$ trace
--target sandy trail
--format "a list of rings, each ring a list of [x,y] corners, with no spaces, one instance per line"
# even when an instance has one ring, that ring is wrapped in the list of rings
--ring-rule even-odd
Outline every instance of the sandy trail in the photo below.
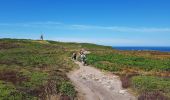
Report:
[[[84,66],[80,63],[78,62],[74,62],[79,65],[80,68],[77,70],[73,71],[68,74],[68,76],[73,83],[76,87],[76,89],[78,92],[78,94],[79,100],[136,100],[136,98],[134,96],[127,92],[127,90],[122,88],[121,83],[121,82],[118,76],[111,74],[102,72],[99,70],[93,67],[88,66]]]

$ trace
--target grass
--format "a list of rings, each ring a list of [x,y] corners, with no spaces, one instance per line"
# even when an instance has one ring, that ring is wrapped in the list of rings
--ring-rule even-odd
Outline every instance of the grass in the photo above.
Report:
[[[78,44],[60,43],[62,42],[46,41],[27,40],[21,39],[0,39],[0,92],[1,90],[0,99],[3,100],[31,100],[44,99],[48,97],[50,95],[58,95],[63,94],[61,95],[69,96],[69,98],[74,98],[76,94],[74,88],[71,83],[67,84],[64,88],[60,89],[60,86],[63,86],[63,82],[67,81],[68,82],[70,81],[69,80],[65,74],[77,66],[71,61],[69,57],[74,50],[75,46],[79,46]]]
[[[72,84],[70,82],[64,81],[60,84],[59,90],[62,94],[66,94],[67,96],[74,97],[76,95],[76,91],[74,91],[74,86],[72,86]]]
[[[92,51],[92,53],[88,55],[88,57],[87,62],[97,68],[108,71],[112,72],[120,76],[122,83],[122,87],[125,88],[130,88],[132,89],[139,94],[138,99],[141,100],[167,100],[169,99],[170,91],[170,53],[165,53],[154,51],[123,51],[113,50],[105,49],[107,50],[99,51]]]
[[[150,70],[159,71],[170,71],[170,59],[164,59],[162,60],[158,59],[154,59],[143,57],[136,56],[130,55],[117,54],[111,53],[106,54],[100,55],[96,54],[92,54],[88,55],[88,62],[91,64],[93,64],[97,66],[97,67],[106,68],[106,69],[107,70],[111,71],[122,70],[124,68],[136,68],[146,71],[152,71]],[[109,67],[107,68],[105,67]],[[113,68],[115,69],[112,69]]]
[[[166,93],[170,93],[170,79],[168,78],[163,78],[151,76],[134,76],[132,79],[132,85],[135,89],[139,90],[140,88],[140,92],[147,91],[161,91]],[[148,84],[149,83],[151,84]]]
[[[22,96],[20,92],[16,90],[15,86],[9,83],[9,84],[6,83],[2,81],[0,81],[0,96],[1,100],[21,100],[22,98]]]
[[[37,87],[42,85],[43,84],[47,83],[48,78],[48,74],[43,72],[39,72],[35,71],[37,72],[34,72],[30,73],[32,72],[27,73],[27,74],[26,76],[26,73],[24,73],[26,77],[27,75],[28,78],[30,78],[29,81],[24,82],[22,85],[23,86],[27,88],[37,88]]]
[[[0,90],[2,93],[0,97],[1,100],[11,100],[12,97],[15,100],[35,100],[42,99],[42,100],[50,96],[51,95],[59,95],[60,98],[64,97],[62,98],[72,99],[76,97],[76,92],[73,85],[71,83],[68,78],[66,74],[77,66],[72,62],[70,58],[73,52],[77,52],[81,50],[83,48],[87,50],[92,50],[90,51],[99,50],[110,49],[110,47],[106,47],[98,45],[85,43],[68,43],[52,41],[26,40],[28,39],[0,39]],[[15,95],[10,95],[13,94]]]
[[[70,57],[73,52],[77,52],[83,48],[91,52],[87,57],[87,62],[97,68],[113,72],[121,77],[122,85],[125,88],[131,88],[139,94],[138,100],[165,100],[169,98],[170,92],[169,84],[170,80],[170,53],[165,53],[153,51],[152,52],[146,51],[122,51],[114,50],[110,47],[97,45],[93,44],[83,43],[69,43],[50,41],[27,40],[23,39],[0,39],[0,93],[1,91],[0,98],[2,100],[33,100],[44,99],[52,95],[56,95],[60,96],[60,99],[74,99],[76,96],[76,92],[73,86],[69,80],[66,75],[72,69],[76,68],[76,65],[71,61]]]
[[[170,79],[168,78],[163,78],[152,76],[136,76],[132,78],[132,87],[137,91],[140,93],[150,93],[157,92],[163,94],[168,97],[170,96]],[[152,95],[154,95],[153,93]]]

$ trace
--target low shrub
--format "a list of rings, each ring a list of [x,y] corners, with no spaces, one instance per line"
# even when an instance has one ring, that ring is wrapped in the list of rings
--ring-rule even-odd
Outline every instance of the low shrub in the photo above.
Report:
[[[146,98],[148,97],[149,99],[148,95],[150,95],[152,97],[157,98],[156,94],[157,95],[159,95],[158,98],[159,96],[162,97],[164,96],[160,96],[162,95],[169,96],[170,92],[170,80],[169,78],[165,78],[150,76],[135,76],[133,77],[132,78],[132,86],[135,90],[141,94],[142,94],[140,98],[146,97]],[[158,99],[154,99],[152,100],[156,100]],[[157,92],[154,91],[159,91]],[[147,98],[146,100],[148,100]]]
[[[16,89],[14,85],[10,84],[7,85],[5,82],[1,81],[0,82],[0,99],[3,100],[21,100],[22,98],[22,94],[18,91]]]
[[[128,75],[128,73],[124,75],[119,76],[122,78],[120,78],[121,80],[122,86],[123,88],[127,88],[131,86],[131,79],[133,76],[137,76],[139,74],[137,73],[129,73]]]
[[[114,66],[115,64],[117,68],[122,68],[122,67],[126,68],[127,67],[132,68],[136,68],[141,69],[145,71],[152,71],[150,70],[157,71],[169,71],[170,69],[170,59],[159,59],[144,57],[135,56],[131,55],[126,55],[115,53],[110,53],[102,54],[96,53],[98,54],[93,53],[95,54],[89,54],[88,57],[88,63],[94,65],[99,62],[104,61],[112,63]],[[103,65],[101,65],[97,67],[103,68],[102,67]],[[110,71],[112,70],[110,67]]]
[[[167,97],[160,92],[158,91],[154,91],[156,92],[145,92],[141,94],[138,98],[138,100],[168,100],[168,97]]]
[[[65,95],[68,96],[72,98],[73,96],[74,98],[76,94],[76,90],[75,92],[74,87],[70,82],[64,81],[65,82],[61,82],[59,89],[59,91],[63,94],[61,95]]]

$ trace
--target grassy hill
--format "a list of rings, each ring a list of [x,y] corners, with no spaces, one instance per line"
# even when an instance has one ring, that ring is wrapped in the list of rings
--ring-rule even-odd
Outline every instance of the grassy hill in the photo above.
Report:
[[[71,60],[70,57],[74,51],[78,51],[83,48],[91,52],[87,57],[87,62],[97,68],[104,70],[113,72],[121,77],[122,85],[125,88],[129,88],[129,87],[139,94],[139,99],[144,100],[147,98],[162,98],[157,100],[167,99],[170,94],[170,53],[153,52],[145,51],[122,51],[114,50],[110,47],[97,45],[93,44],[83,43],[67,43],[51,41],[25,40],[23,39],[0,39],[0,92],[0,100],[31,100],[44,99],[54,95],[58,96],[60,98],[76,98],[76,92],[73,86],[65,74],[77,67]]]
[[[82,48],[85,48],[89,50],[91,49],[98,48],[102,49],[106,47],[101,47],[93,44],[89,44],[81,43],[83,44],[71,43],[66,43],[50,41],[25,40],[23,39],[0,39],[0,91],[1,91],[0,95],[0,99],[3,100],[37,100],[38,98],[43,99],[55,94],[66,98],[73,98],[76,96],[76,92],[73,87],[66,75],[66,73],[67,73],[74,68],[76,68],[77,65],[74,64],[69,57],[71,56],[72,52],[78,51]]]
[[[139,100],[166,100],[170,99],[170,53],[161,52],[155,51],[126,51],[110,50],[106,50],[104,51],[100,51],[92,52],[92,53],[88,55],[88,63],[100,69],[113,72],[121,77],[122,85],[125,88],[130,88],[134,90],[139,96]]]

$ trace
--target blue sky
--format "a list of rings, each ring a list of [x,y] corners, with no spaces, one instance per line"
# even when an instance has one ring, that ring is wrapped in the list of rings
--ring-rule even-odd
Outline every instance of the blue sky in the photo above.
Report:
[[[170,46],[170,0],[0,0],[0,38],[19,38],[38,39],[43,32],[44,38],[50,40],[72,42],[85,42],[116,46]]]

